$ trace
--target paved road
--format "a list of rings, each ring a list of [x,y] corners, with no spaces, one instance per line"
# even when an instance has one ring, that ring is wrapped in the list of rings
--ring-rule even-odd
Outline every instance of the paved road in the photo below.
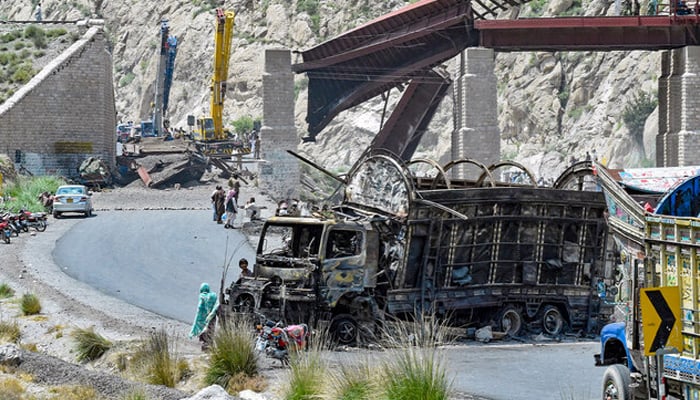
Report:
[[[56,263],[66,274],[103,292],[160,315],[184,322],[190,323],[195,317],[199,287],[202,282],[207,282],[218,291],[224,265],[232,259],[226,282],[227,286],[238,277],[238,258],[245,257],[250,261],[254,260],[254,251],[246,242],[231,256],[233,249],[246,239],[238,230],[225,229],[211,221],[211,211],[102,211],[98,215],[75,224],[57,243],[53,256]]]
[[[113,211],[100,213],[96,217],[79,221],[58,240],[53,256],[55,261],[65,273],[105,293],[161,315],[187,323],[191,322],[196,310],[198,287],[203,280],[218,288],[225,259],[227,237],[229,258],[232,248],[245,239],[239,231],[227,230],[211,221],[210,211]],[[512,341],[451,347],[446,353],[449,372],[454,379],[454,390],[493,400],[529,400],[540,399],[591,400],[599,398],[600,384],[605,368],[593,366],[593,354],[598,351],[596,342],[568,343],[524,344]],[[237,260],[241,257],[254,259],[254,250],[245,243],[235,254],[226,284],[238,278]],[[340,358],[349,353],[337,353]]]

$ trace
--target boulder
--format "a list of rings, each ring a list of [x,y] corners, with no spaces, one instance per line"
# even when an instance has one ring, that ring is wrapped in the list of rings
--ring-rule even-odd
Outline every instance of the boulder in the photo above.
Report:
[[[13,366],[19,365],[22,361],[22,356],[20,348],[14,344],[8,344],[0,346],[0,365]]]

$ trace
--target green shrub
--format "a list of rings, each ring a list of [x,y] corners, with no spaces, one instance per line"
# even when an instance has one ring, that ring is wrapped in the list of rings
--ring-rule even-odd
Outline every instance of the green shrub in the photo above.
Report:
[[[35,59],[36,58],[40,58],[44,56],[46,54],[45,51],[39,50],[37,51],[35,51],[33,55]]]
[[[7,65],[9,64],[17,58],[17,55],[14,53],[10,53],[4,52],[6,53],[0,53],[0,65]]]
[[[21,41],[17,41],[14,46],[15,50],[20,50],[24,48],[25,47],[25,43]]]
[[[380,392],[381,388],[377,383],[375,378],[378,374],[377,371],[373,371],[369,366],[372,361],[368,360],[358,366],[353,365],[347,366],[341,363],[340,369],[332,373],[329,379],[329,386],[331,393],[331,398],[342,400],[369,400],[377,397],[376,394]]]
[[[250,377],[258,375],[258,354],[254,347],[254,337],[252,326],[244,319],[235,317],[230,323],[218,329],[214,336],[213,345],[210,350],[210,359],[204,380],[207,385],[217,384],[227,389],[232,385],[232,381],[239,379],[241,375]]]
[[[98,359],[112,347],[112,343],[108,340],[94,331],[94,326],[86,329],[76,328],[71,334],[71,336],[75,342],[75,348],[77,355],[77,360],[81,362],[86,361],[92,361]]]
[[[15,292],[8,284],[4,283],[0,284],[0,298],[9,298],[14,296]]]
[[[0,344],[4,341],[11,343],[19,343],[21,335],[20,327],[16,321],[11,322],[0,320]]]
[[[46,32],[46,36],[51,38],[55,37],[59,37],[67,34],[67,30],[63,28],[58,28],[54,29],[51,29]]]
[[[22,59],[27,59],[31,55],[31,51],[28,50],[28,49],[24,49],[19,53],[19,57]]]
[[[321,398],[324,393],[324,382],[326,382],[325,372],[327,368],[321,361],[320,352],[316,351],[312,351],[305,353],[299,353],[291,356],[290,363],[290,372],[289,381],[282,397],[286,400],[303,400]]]
[[[27,177],[21,176],[16,181],[11,184],[4,187],[3,192],[11,197],[10,201],[4,203],[3,207],[13,212],[17,212],[21,207],[33,212],[43,211],[43,205],[39,202],[38,197],[42,192],[47,191],[53,194],[59,186],[65,184],[65,180],[57,176],[49,176]]]
[[[647,118],[656,107],[658,103],[657,96],[647,93],[638,93],[633,96],[631,100],[625,108],[622,115],[623,120],[629,131],[632,137],[636,138],[640,143],[643,139],[644,127]]]
[[[234,129],[234,131],[240,135],[242,135],[253,130],[254,122],[252,117],[248,116],[243,116],[231,122]]]
[[[24,35],[22,35],[26,38],[34,38],[38,36],[44,36],[45,34],[44,30],[35,25],[31,25],[27,27],[26,27],[24,31]]]
[[[29,293],[27,293],[22,296],[20,305],[23,315],[35,315],[40,313],[42,308],[40,301],[36,295]]]
[[[119,87],[123,87],[128,85],[134,80],[135,76],[132,72],[129,72],[123,76],[120,80],[119,83]]]

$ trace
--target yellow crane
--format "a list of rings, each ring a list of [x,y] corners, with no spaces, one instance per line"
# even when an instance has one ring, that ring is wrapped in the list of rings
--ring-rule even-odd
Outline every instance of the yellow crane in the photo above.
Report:
[[[210,102],[210,115],[197,118],[194,133],[194,139],[198,149],[204,154],[210,156],[230,156],[234,154],[246,154],[250,152],[249,146],[242,140],[231,139],[223,126],[223,112],[225,96],[227,88],[227,79],[235,13],[218,8],[216,12],[214,57],[213,66],[214,70],[210,86],[211,97]]]

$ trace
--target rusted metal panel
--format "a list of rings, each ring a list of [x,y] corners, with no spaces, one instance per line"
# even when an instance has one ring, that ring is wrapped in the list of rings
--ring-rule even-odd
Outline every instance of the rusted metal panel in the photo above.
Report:
[[[141,165],[137,170],[137,172],[140,177],[146,186],[148,187],[152,184],[152,180],[149,175],[145,168]]]

